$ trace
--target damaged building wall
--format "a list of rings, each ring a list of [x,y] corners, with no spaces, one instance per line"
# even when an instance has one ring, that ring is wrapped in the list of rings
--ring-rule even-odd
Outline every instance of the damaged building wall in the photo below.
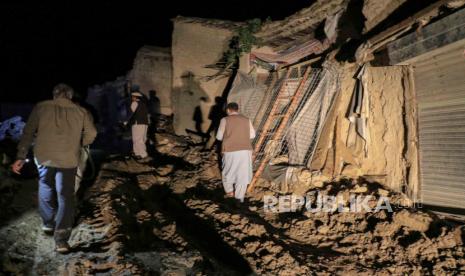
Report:
[[[217,79],[208,81],[203,78],[217,73],[216,69],[206,68],[206,66],[214,64],[219,61],[228,45],[230,39],[233,33],[234,23],[213,20],[177,17],[173,20],[174,26],[172,38],[173,74],[172,84],[173,90],[173,95],[174,127],[177,134],[186,134],[186,129],[195,129],[195,123],[194,118],[199,121],[203,131],[207,130],[210,124],[208,116],[210,109],[215,102],[215,97],[222,95],[228,80],[227,78]],[[199,118],[198,110],[202,111]],[[204,97],[205,101],[200,100]]]
[[[256,35],[262,40],[262,44],[271,47],[275,51],[281,51],[306,42],[315,37],[314,33],[320,23],[326,19],[331,17],[340,11],[345,9],[350,1],[348,0],[318,0],[320,1],[315,1],[307,8],[305,8],[282,20],[276,21],[266,22],[261,29]]]
[[[129,75],[130,84],[139,86],[140,91],[148,96],[150,90],[155,90],[160,101],[160,110],[162,114],[168,115],[172,114],[171,91],[171,78],[172,74],[171,53],[169,48],[165,48],[150,46],[143,46],[138,52],[134,61],[133,68]]]
[[[120,76],[115,80],[106,82],[100,85],[96,84],[88,88],[85,102],[91,107],[96,125],[100,133],[105,132],[116,127],[120,121],[124,121],[127,117],[127,110],[126,106],[128,105],[127,86],[127,76]]]
[[[464,147],[465,119],[465,83],[463,78],[465,69],[465,60],[464,56],[465,44],[465,9],[462,8],[392,42],[386,46],[391,64],[406,64],[412,66],[414,70],[418,109],[419,150],[420,166],[420,197],[424,205],[437,211],[464,215],[465,190],[464,188],[465,168],[463,161],[465,157]],[[464,0],[447,2],[449,8],[458,7],[464,4]]]
[[[361,80],[364,92],[361,109],[360,118],[364,123],[362,136],[356,130],[357,125],[347,117],[357,82],[354,77],[358,72],[358,65],[346,65],[340,69],[344,72],[341,82],[341,89],[321,136],[311,166],[311,170],[317,170],[330,177],[353,177],[364,176],[375,181],[378,181],[395,190],[407,193],[412,198],[416,198],[418,186],[418,173],[416,121],[416,108],[411,71],[408,66],[377,67],[366,67]]]
[[[440,25],[452,34],[448,39],[460,37],[459,27],[463,21],[457,20],[460,12],[453,11],[462,6],[464,1],[454,1],[418,2],[407,0],[384,1],[376,0],[354,1],[335,1],[315,1],[310,8],[301,11],[281,21],[266,23],[256,35],[264,41],[263,46],[253,48],[251,53],[241,59],[241,69],[245,72],[253,72],[256,67],[271,68],[280,68],[306,61],[316,66],[322,61],[338,60],[339,62],[356,59],[359,64],[344,64],[339,70],[343,75],[340,93],[327,120],[312,162],[310,166],[312,170],[322,172],[322,179],[330,179],[336,177],[354,177],[363,176],[373,181],[378,181],[395,190],[404,193],[414,200],[419,200],[419,163],[417,121],[417,100],[411,68],[407,66],[377,67],[366,67],[359,80],[355,76],[359,74],[360,65],[372,61],[371,65],[394,65],[392,50],[396,50],[397,59],[413,52],[426,51],[425,46],[438,46],[437,40],[444,42],[444,33],[436,28],[432,33],[429,29]],[[348,111],[353,101],[353,91],[357,84],[367,93],[360,113],[351,117]],[[406,34],[410,35],[403,43],[390,43],[389,56],[385,56],[384,47],[390,42]],[[362,19],[362,28],[345,28],[353,18]],[[361,43],[355,54],[349,49],[357,36],[351,34],[358,34]],[[439,23],[435,21],[437,16],[445,16],[453,12],[456,15]],[[339,49],[336,55],[331,47]],[[260,174],[256,173],[252,185]],[[323,47],[318,50],[318,41]],[[322,37],[321,28],[326,34]],[[320,173],[313,172],[312,177]],[[320,32],[317,37],[317,26]],[[418,42],[411,38],[418,38]]]

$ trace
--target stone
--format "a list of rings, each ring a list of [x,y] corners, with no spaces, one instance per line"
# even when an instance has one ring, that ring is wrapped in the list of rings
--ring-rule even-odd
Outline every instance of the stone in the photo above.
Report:
[[[317,231],[322,234],[327,234],[329,231],[330,230],[328,226],[320,226]]]
[[[172,171],[173,173],[174,165],[170,164],[160,167],[156,168],[156,170],[157,174],[161,176],[165,176],[171,173]]]
[[[366,193],[368,190],[366,186],[361,186],[357,184],[350,192],[353,193]]]
[[[380,196],[387,197],[389,195],[389,191],[385,190],[386,189],[379,188],[377,192]]]
[[[353,178],[356,178],[362,174],[362,173],[361,169],[357,166],[353,165],[345,165],[341,173],[342,176]]]
[[[393,219],[394,223],[404,226],[416,231],[425,232],[429,229],[430,225],[433,220],[432,217],[425,213],[419,212],[412,212],[408,210],[405,209],[393,215]]]

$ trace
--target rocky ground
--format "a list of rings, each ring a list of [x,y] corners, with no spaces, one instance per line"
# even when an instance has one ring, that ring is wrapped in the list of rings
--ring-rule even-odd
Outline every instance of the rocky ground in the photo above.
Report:
[[[279,195],[267,181],[261,181],[247,203],[239,205],[232,200],[224,199],[217,159],[213,152],[203,151],[191,141],[167,134],[158,134],[157,139],[159,153],[150,164],[140,164],[120,158],[109,159],[102,167],[96,181],[86,192],[80,206],[79,217],[71,239],[72,253],[65,256],[54,254],[52,239],[39,233],[40,222],[31,199],[27,200],[29,206],[7,221],[0,230],[0,248],[2,256],[2,274],[71,275],[310,275],[356,274],[365,275],[382,275],[465,274],[464,242],[465,232],[463,225],[440,219],[429,213],[404,207],[402,196],[384,189],[380,185],[361,180],[343,180],[307,186],[307,195],[321,194],[338,196],[344,200],[340,209],[329,212],[312,212],[305,208],[297,208],[296,212],[267,212],[263,205],[263,195]],[[349,194],[372,195],[375,201],[381,196],[388,197],[395,212],[344,212],[349,206]],[[310,197],[310,203],[316,204],[316,198]]]

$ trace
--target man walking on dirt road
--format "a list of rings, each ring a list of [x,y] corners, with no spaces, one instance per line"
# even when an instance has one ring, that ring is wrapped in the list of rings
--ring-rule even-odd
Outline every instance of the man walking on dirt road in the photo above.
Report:
[[[147,101],[145,97],[142,93],[134,90],[131,94],[131,106],[130,104],[131,115],[128,124],[131,125],[131,129],[133,146],[133,156],[135,160],[140,162],[144,162],[149,160],[146,146],[148,125],[149,125],[149,113],[147,105]]]
[[[252,169],[252,148],[251,139],[255,138],[255,131],[250,120],[239,113],[239,107],[237,103],[232,102],[227,105],[226,110],[227,116],[221,120],[216,138],[222,142],[222,179],[224,188],[227,196],[234,197],[243,203],[248,184],[252,179],[253,174]]]
[[[70,249],[68,243],[74,221],[75,205],[74,191],[75,177],[80,155],[80,150],[82,146],[90,145],[96,137],[97,132],[93,123],[92,117],[88,111],[71,101],[74,93],[73,89],[65,84],[57,84],[53,90],[53,100],[44,101],[37,104],[31,113],[18,146],[17,159],[12,166],[13,172],[19,174],[25,162],[30,146],[34,143],[34,156],[39,174],[39,212],[43,222],[42,230],[47,234],[54,234],[56,251],[60,253],[67,253]]]

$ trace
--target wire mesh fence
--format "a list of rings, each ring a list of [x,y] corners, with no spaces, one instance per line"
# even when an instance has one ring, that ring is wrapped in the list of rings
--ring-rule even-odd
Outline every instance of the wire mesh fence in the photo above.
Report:
[[[270,72],[266,79],[259,84],[251,82],[250,77],[237,85],[237,89],[233,93],[232,99],[241,102],[241,112],[251,120],[257,134],[253,142],[254,152],[254,161],[253,166],[255,174],[253,183],[269,165],[283,164],[287,166],[309,166],[327,115],[330,110],[335,95],[338,89],[338,73],[329,66],[322,69],[312,68],[306,63],[275,72]]]
[[[254,121],[257,116],[259,109],[258,111],[257,105],[259,105],[263,100],[266,94],[266,91],[271,83],[272,79],[272,74],[270,73],[267,79],[264,84],[256,87],[256,88],[247,100],[242,106],[242,114],[243,114],[248,117],[251,121]]]
[[[278,91],[274,90],[273,100],[268,104],[266,113],[258,130],[259,135],[255,140],[254,149],[255,157],[254,161],[255,179],[270,165],[284,164],[288,166],[309,166],[327,115],[330,110],[335,95],[338,89],[338,73],[330,68],[318,69],[302,66],[295,71],[296,67],[289,70]]]
[[[228,97],[228,102],[234,102],[238,103],[240,108],[240,112],[247,117],[252,121],[254,121],[259,111],[257,107],[263,102],[266,95],[269,87],[273,79],[273,73],[268,74],[264,80],[262,76],[257,76],[255,77],[239,72],[234,81],[233,86],[230,91]]]
[[[254,169],[257,170],[262,163],[265,157],[269,156],[269,150],[270,142],[277,130],[281,125],[283,119],[287,112],[292,99],[301,83],[302,78],[298,69],[299,68],[291,68],[286,72],[285,77],[282,83],[279,83],[277,89],[275,89],[272,99],[268,105],[258,131],[259,134],[254,142],[255,159],[254,160]]]
[[[338,88],[338,75],[337,71],[326,68],[321,73],[318,83],[305,101],[300,110],[295,113],[295,117],[291,125],[287,128],[287,132],[283,137],[282,143],[287,145],[289,153],[289,165],[296,165],[309,166],[312,158],[321,132],[333,102]]]
[[[316,140],[316,132],[315,130],[319,125],[318,115],[320,110],[319,105],[319,98],[317,94],[318,88],[321,84],[322,71],[318,69],[312,69],[305,92],[302,97],[294,113],[290,115],[291,117],[286,126],[284,134],[275,141],[276,145],[276,150],[272,153],[272,163],[286,163],[293,166],[306,164],[310,156],[309,152],[312,152],[312,147],[311,142]]]
[[[256,130],[260,131],[265,123],[266,119],[270,113],[273,106],[273,102],[275,101],[278,94],[279,93],[284,82],[287,77],[287,74],[280,75],[278,71],[274,73],[272,73],[273,79],[270,84],[268,88],[261,104],[257,105],[259,108],[256,116],[253,121],[253,124]],[[260,135],[257,136],[253,143],[255,145]]]

